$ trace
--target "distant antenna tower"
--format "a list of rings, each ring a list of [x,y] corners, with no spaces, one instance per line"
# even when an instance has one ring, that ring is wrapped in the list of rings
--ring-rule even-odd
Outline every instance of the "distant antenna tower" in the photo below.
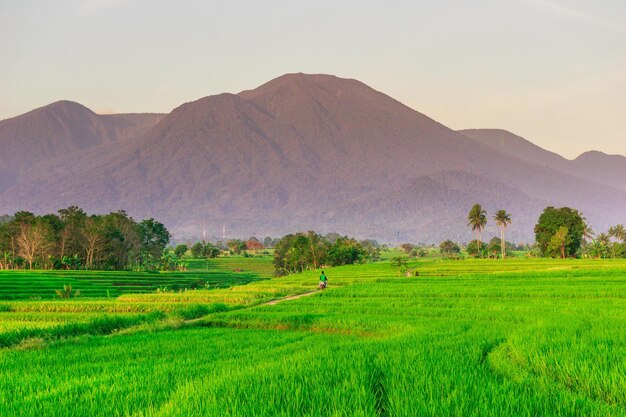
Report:
[[[222,230],[222,239],[225,239],[226,237],[226,226],[224,223]]]
[[[206,242],[206,221],[203,221],[203,241]]]

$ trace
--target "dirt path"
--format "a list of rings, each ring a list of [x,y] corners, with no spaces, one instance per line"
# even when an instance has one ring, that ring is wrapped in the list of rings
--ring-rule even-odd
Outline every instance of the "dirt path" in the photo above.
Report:
[[[244,308],[248,308],[255,307],[261,305],[275,305],[281,302],[291,300],[297,299],[299,298],[314,295],[322,290],[314,290],[296,295],[293,295],[263,303],[251,306]],[[196,323],[200,323],[204,321],[207,317],[214,313],[208,313],[210,314],[200,317],[196,318],[182,321],[186,325],[193,325]]]
[[[282,298],[274,300],[268,302],[263,304],[264,305],[275,305],[281,302],[285,301],[292,300],[307,296],[310,296],[319,292],[321,290],[315,290],[313,291],[312,291],[296,295],[289,296]]]

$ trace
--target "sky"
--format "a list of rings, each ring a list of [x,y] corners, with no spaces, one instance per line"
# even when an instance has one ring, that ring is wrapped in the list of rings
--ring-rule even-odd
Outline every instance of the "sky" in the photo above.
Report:
[[[61,99],[74,100],[99,113],[144,112],[168,112],[179,105],[208,95],[252,89],[280,75],[293,72],[325,73],[359,80],[454,129],[473,128],[500,128],[509,130],[545,148],[572,159],[590,149],[626,155],[626,2],[622,0],[502,0],[360,1],[226,0],[222,1],[102,0],[0,0],[0,119],[9,118]]]

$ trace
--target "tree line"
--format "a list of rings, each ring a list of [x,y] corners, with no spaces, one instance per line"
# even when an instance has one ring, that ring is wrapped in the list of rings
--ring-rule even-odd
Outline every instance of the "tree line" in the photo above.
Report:
[[[378,260],[380,256],[379,244],[373,240],[358,241],[351,237],[334,234],[323,236],[313,231],[285,235],[274,246],[274,264],[276,277],[311,269],[317,269],[324,266],[337,266]]]
[[[557,208],[550,206],[545,208],[534,227],[535,239],[535,246],[529,248],[529,255],[560,258],[577,257],[599,258],[618,257],[626,257],[626,229],[622,223],[609,228],[607,232],[596,236],[583,214],[575,209],[567,207]],[[493,218],[500,231],[500,238],[494,237],[488,244],[482,243],[482,233],[488,222],[487,214],[480,204],[476,204],[471,208],[467,217],[468,225],[472,231],[476,233],[476,238],[468,243],[465,249],[468,255],[475,257],[498,257],[498,252],[503,259],[512,251],[514,245],[505,240],[505,229],[512,223],[511,216],[506,210],[497,210]],[[460,245],[450,240],[446,240],[440,244],[440,251],[443,256],[454,257],[461,252]]]
[[[0,225],[0,269],[68,269],[141,270],[174,269],[177,263],[165,250],[171,238],[171,234],[163,224],[151,218],[137,222],[124,211],[120,211],[102,215],[89,215],[79,207],[73,206],[59,210],[57,214],[37,215],[23,210],[12,216],[4,216]]]

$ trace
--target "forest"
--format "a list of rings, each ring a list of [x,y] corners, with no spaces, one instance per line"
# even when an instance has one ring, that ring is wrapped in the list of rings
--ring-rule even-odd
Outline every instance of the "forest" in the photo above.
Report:
[[[102,215],[90,215],[76,205],[59,210],[57,214],[36,215],[26,211],[17,212],[14,216],[3,216],[0,220],[0,269],[59,269],[64,270],[90,269],[113,270],[134,270],[141,271],[161,269],[168,269],[172,260],[163,254],[171,238],[171,234],[163,224],[151,218],[139,221],[135,220],[123,211],[114,212]]]

